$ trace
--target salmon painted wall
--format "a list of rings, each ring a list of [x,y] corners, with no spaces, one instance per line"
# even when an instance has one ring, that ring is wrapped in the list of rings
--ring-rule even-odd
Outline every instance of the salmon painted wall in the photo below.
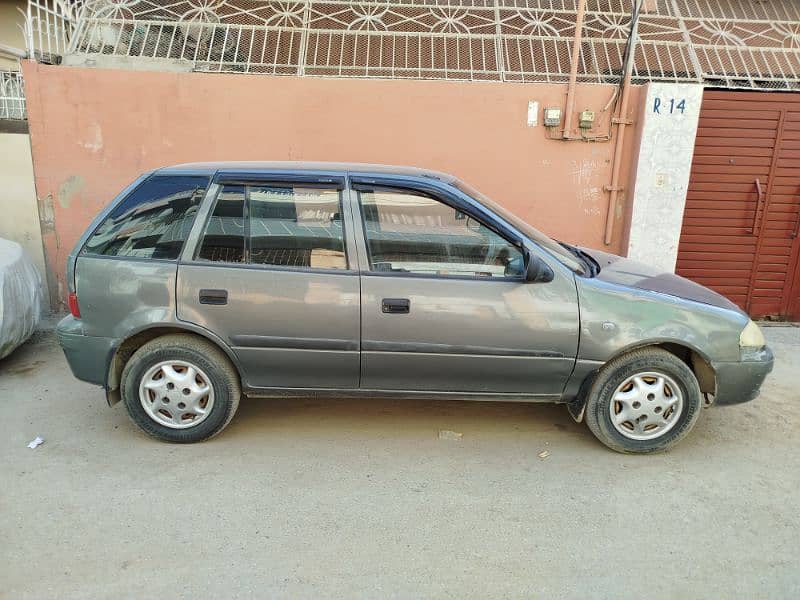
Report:
[[[23,63],[36,184],[53,306],[65,300],[65,260],[72,246],[96,213],[142,171],[180,162],[211,160],[331,160],[403,164],[443,170],[459,176],[553,237],[602,249],[608,195],[603,188],[610,183],[613,142],[551,141],[541,123],[541,108],[564,105],[565,84],[472,83],[466,82],[308,78],[110,70]],[[614,93],[614,86],[580,85],[575,108],[594,110],[597,116],[594,134],[607,132],[609,113],[602,110]],[[608,250],[620,252],[625,234],[625,193],[615,214],[615,236]],[[635,127],[630,127],[621,185],[628,185]],[[540,102],[539,126],[528,127],[528,101]],[[632,89],[631,116],[637,112],[641,88]]]

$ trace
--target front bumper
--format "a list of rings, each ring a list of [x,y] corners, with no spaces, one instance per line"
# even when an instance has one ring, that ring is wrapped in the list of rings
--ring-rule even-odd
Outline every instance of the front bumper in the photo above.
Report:
[[[756,360],[714,363],[717,386],[714,404],[719,405],[729,405],[743,403],[753,400],[759,395],[761,386],[767,375],[772,371],[774,364],[774,357],[772,351],[766,346]]]
[[[84,335],[82,322],[69,315],[60,321],[56,329],[57,336],[73,375],[80,380],[100,386],[105,386],[110,356],[115,346],[116,339]]]

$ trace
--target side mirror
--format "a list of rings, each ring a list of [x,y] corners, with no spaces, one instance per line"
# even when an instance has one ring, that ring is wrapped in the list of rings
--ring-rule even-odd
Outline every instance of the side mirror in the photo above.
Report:
[[[525,256],[526,264],[525,277],[525,281],[531,283],[546,283],[553,280],[554,274],[551,268],[537,256],[526,250]]]

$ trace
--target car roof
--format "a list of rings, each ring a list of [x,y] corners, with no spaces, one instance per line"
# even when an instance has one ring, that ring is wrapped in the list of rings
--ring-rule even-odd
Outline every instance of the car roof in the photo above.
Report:
[[[442,172],[414,167],[363,163],[334,162],[296,161],[220,161],[218,162],[203,162],[179,164],[158,169],[155,173],[162,174],[176,173],[211,174],[221,171],[231,171],[252,172],[265,171],[274,172],[278,171],[295,172],[340,173],[344,174],[349,172],[367,174],[407,176],[432,178],[448,183],[456,181],[456,177]]]

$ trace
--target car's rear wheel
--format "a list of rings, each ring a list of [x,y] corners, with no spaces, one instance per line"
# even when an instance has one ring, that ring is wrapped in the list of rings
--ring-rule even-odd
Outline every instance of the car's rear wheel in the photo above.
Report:
[[[202,441],[219,433],[232,419],[238,407],[241,394],[238,375],[227,357],[211,343],[191,335],[175,334],[154,339],[144,345],[133,354],[123,370],[121,381],[122,396],[130,417],[147,434],[165,441],[184,443]]]
[[[626,453],[649,453],[665,450],[686,436],[696,423],[702,408],[702,395],[695,375],[680,358],[660,348],[649,348],[635,351],[611,361],[600,370],[588,394],[585,415],[587,424],[596,437],[611,449]]]

